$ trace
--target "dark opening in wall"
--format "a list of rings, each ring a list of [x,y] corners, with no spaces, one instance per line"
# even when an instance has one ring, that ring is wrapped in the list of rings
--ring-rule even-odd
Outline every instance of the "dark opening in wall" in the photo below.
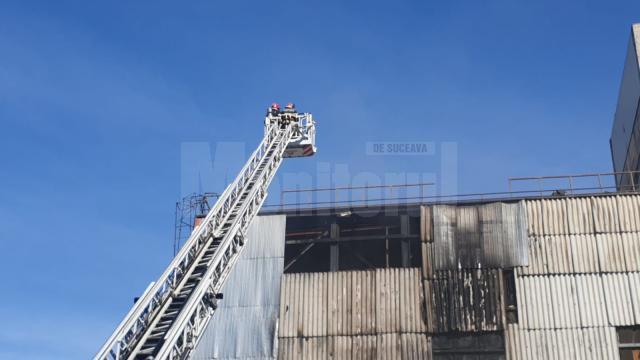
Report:
[[[310,216],[291,216],[287,218],[284,273],[355,270],[362,270],[380,268],[421,267],[420,228],[419,217],[402,212],[392,216],[383,211],[366,217],[350,213],[346,215],[341,213]]]
[[[618,342],[619,346],[620,358],[622,360],[640,360],[640,326],[635,326],[633,327],[621,327],[617,328]]]
[[[433,336],[432,340],[433,360],[502,360],[506,359],[505,354],[504,334],[500,332],[489,332],[487,333],[456,333],[444,335]]]
[[[503,271],[504,286],[505,292],[505,306],[507,323],[510,324],[514,323],[518,323],[517,299],[515,279],[514,271],[512,269],[508,269]]]

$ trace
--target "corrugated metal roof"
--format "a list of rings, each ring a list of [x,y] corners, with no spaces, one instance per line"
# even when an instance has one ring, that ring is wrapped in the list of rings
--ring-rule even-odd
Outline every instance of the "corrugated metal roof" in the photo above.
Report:
[[[274,216],[259,216],[254,219],[247,233],[247,243],[222,290],[224,297],[200,339],[192,355],[192,359],[274,359],[276,354],[275,346],[277,321],[279,306],[280,281],[283,270],[285,226],[286,217],[282,215]]]
[[[462,331],[462,332],[499,330],[503,328],[503,317],[501,301],[501,278],[499,270],[469,270],[447,271],[437,272],[433,280],[425,280],[425,296],[429,298],[428,308],[433,309],[428,312],[429,319],[434,322],[429,327],[435,332]]]
[[[427,245],[433,247],[433,270],[453,270],[461,268],[502,267],[509,267],[527,265],[528,261],[526,222],[524,204],[520,202],[515,204],[496,203],[474,206],[464,206],[434,205],[433,210],[433,245]],[[423,216],[428,216],[428,212],[423,212]],[[427,223],[426,218],[422,223]]]
[[[378,359],[383,360],[409,359],[424,360],[431,360],[431,340],[426,334],[392,334],[386,334],[363,336],[337,336],[302,338],[279,338],[279,349],[278,358],[282,360],[296,360],[300,359],[321,360],[329,359],[360,360]]]
[[[374,271],[351,271],[327,273],[296,273],[283,275],[280,314],[279,337],[307,337],[337,335],[364,335],[397,332],[425,332],[425,326],[422,314],[422,291],[419,269],[378,269]]]
[[[507,358],[511,360],[551,360],[570,359],[593,360],[610,360],[619,359],[616,333],[615,328],[611,327],[576,329],[548,330],[524,330],[515,325],[508,325],[507,338]]]

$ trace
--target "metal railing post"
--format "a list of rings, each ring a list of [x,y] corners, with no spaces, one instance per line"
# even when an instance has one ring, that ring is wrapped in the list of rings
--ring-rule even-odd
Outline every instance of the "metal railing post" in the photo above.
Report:
[[[571,176],[568,177],[569,182],[570,194],[574,194],[573,187],[573,177]]]

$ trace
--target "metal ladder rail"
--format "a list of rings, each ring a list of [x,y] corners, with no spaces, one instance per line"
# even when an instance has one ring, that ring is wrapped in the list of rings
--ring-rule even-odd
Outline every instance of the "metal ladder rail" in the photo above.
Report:
[[[149,327],[147,332],[130,355],[129,359],[144,359],[154,356],[164,342],[164,336],[175,323],[176,318],[182,311],[184,304],[188,300],[196,286],[201,282],[203,273],[211,266],[212,261],[221,248],[220,244],[225,240],[216,237],[194,263],[192,267],[174,291],[175,295],[168,300]],[[246,202],[252,200],[252,190],[260,178],[261,173],[272,163],[274,151],[281,140],[276,137],[260,162],[256,171],[236,204],[232,209],[226,222],[222,224],[221,234],[226,235],[232,232],[231,236],[235,236],[234,222]]]
[[[245,187],[264,156],[271,143],[280,132],[275,124],[268,129],[262,141],[246,163],[233,183],[228,186],[223,194],[205,218],[202,225],[193,233],[177,254],[161,276],[134,306],[93,359],[100,360],[119,360],[134,347],[154,317],[157,311],[164,303],[184,274],[192,264],[194,260],[219,228],[224,219],[228,217],[231,206],[242,192],[238,191]]]
[[[191,295],[175,322],[167,334],[163,346],[157,354],[156,359],[186,359],[197,343],[202,332],[215,311],[211,306],[209,299],[220,291],[230,272],[244,247],[246,232],[251,222],[260,209],[267,196],[267,189],[283,159],[283,154],[292,133],[292,128],[290,126],[282,130],[282,136],[276,144],[271,161],[265,166],[248,197],[249,201],[245,203],[231,226],[231,230],[224,238],[205,275]]]

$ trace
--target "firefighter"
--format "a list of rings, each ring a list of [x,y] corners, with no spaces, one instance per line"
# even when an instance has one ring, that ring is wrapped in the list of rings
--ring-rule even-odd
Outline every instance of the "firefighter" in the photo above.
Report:
[[[265,126],[267,126],[279,121],[280,116],[281,112],[280,109],[280,105],[274,102],[271,105],[267,110],[267,113],[265,119]]]
[[[278,117],[281,114],[280,105],[276,103],[272,103],[272,104],[269,110],[269,114],[274,117]]]

